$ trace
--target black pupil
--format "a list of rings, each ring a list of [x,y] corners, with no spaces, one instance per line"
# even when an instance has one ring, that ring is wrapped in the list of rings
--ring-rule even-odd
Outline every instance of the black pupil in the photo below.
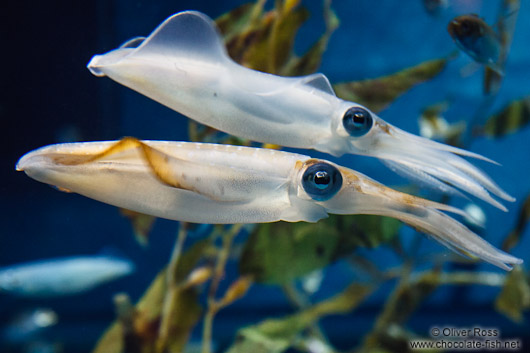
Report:
[[[364,124],[365,122],[366,116],[365,112],[356,112],[353,117],[354,121],[354,123],[359,124]]]
[[[367,110],[360,107],[353,107],[348,109],[344,115],[342,122],[345,129],[351,137],[359,137],[365,135],[371,128],[373,124],[373,120],[370,113]]]
[[[321,185],[328,185],[330,182],[330,178],[329,174],[325,171],[319,171],[315,173],[315,177],[314,180],[316,184]]]

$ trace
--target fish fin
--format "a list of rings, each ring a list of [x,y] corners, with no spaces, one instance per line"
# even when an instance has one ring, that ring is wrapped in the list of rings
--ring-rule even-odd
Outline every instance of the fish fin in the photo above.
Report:
[[[461,77],[468,77],[472,75],[478,71],[482,66],[482,65],[477,62],[473,60],[474,61],[471,61],[459,70],[459,73]]]
[[[328,79],[324,74],[320,73],[316,73],[314,74],[302,77],[299,82],[304,85],[312,87],[334,96],[336,95]]]
[[[220,61],[229,60],[227,53],[219,32],[214,22],[207,16],[199,12],[193,11],[185,11],[174,15],[168,18],[147,37],[132,55],[140,54],[142,55],[149,54],[166,56],[170,58],[175,57],[185,57],[191,59],[197,59],[209,61]]]
[[[120,44],[119,49],[130,48],[136,48],[142,44],[145,41],[146,37],[139,36],[141,37],[136,37],[129,40],[125,42],[121,45]]]

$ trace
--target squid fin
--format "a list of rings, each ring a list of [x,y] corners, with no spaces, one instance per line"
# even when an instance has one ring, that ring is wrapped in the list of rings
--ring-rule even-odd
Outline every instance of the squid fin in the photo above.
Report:
[[[305,76],[300,79],[300,83],[310,87],[315,88],[331,95],[335,96],[335,93],[328,79],[324,74],[320,73],[316,73],[311,75]]]
[[[166,56],[170,58],[177,57],[183,57],[207,61],[224,61],[229,59],[220,35],[214,22],[208,17],[200,12],[192,11],[185,11],[172,16],[165,21],[146,39],[142,43],[132,55],[141,54],[141,55],[152,54]]]
[[[133,49],[138,47],[139,46],[144,42],[146,38],[139,36],[141,37],[136,37],[131,39],[120,45],[119,49],[133,48]]]
[[[247,82],[240,81],[236,83],[238,87],[245,87],[246,90],[261,96],[268,96],[283,95],[286,91],[298,86],[305,86],[335,96],[335,93],[327,77],[321,73],[317,73],[306,76],[296,77],[282,77],[283,81],[283,84],[274,87],[272,90],[270,86],[261,87],[254,85],[250,86]],[[284,121],[289,124],[292,120],[289,118]]]

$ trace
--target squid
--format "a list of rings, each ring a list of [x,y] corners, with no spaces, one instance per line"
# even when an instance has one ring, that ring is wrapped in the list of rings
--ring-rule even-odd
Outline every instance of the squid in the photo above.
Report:
[[[497,249],[443,211],[464,215],[463,210],[393,190],[360,173],[325,160],[315,159],[305,155],[269,149],[201,143],[158,141],[141,141],[130,136],[119,141],[73,143],[50,145],[28,153],[19,160],[16,168],[36,180],[55,186],[63,191],[75,192],[112,205],[167,219],[198,223],[261,223],[281,221],[296,222],[316,222],[332,214],[348,215],[365,214],[393,217],[427,234],[453,250],[477,257],[506,270],[523,261]]]
[[[516,200],[505,192],[485,173],[460,156],[470,157],[496,163],[486,157],[411,134],[389,124],[365,107],[337,97],[326,76],[319,73],[301,77],[283,77],[248,69],[236,63],[228,56],[217,28],[212,20],[201,12],[187,11],[175,14],[166,20],[146,38],[138,37],[105,54],[93,56],[87,67],[95,76],[106,76],[196,121],[235,136],[259,142],[295,148],[314,149],[337,156],[347,153],[378,157],[392,169],[441,192],[461,195],[462,190],[506,211],[505,206],[491,195],[510,201]]]

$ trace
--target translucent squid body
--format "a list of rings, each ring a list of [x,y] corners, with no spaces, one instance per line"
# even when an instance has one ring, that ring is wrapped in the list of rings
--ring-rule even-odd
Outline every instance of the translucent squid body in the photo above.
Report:
[[[301,77],[282,77],[256,71],[240,66],[229,58],[215,24],[210,18],[200,12],[189,11],[176,14],[164,21],[149,37],[132,39],[117,49],[102,55],[95,55],[87,66],[95,76],[107,76],[197,121],[233,135],[256,141],[298,148],[311,148],[338,156],[348,152],[381,158],[393,169],[441,191],[456,193],[459,188],[504,210],[504,206],[491,196],[490,192],[505,200],[514,201],[482,171],[457,155],[461,155],[491,161],[477,154],[412,135],[387,123],[363,106],[337,98],[328,80],[322,73]]]
[[[17,164],[17,168],[36,180],[57,186],[61,190],[72,191],[103,202],[162,218],[199,223],[254,223],[284,221],[296,222],[300,221],[315,222],[330,214],[368,214],[394,217],[430,235],[452,249],[476,256],[504,269],[511,269],[510,265],[521,263],[520,259],[498,250],[460,223],[439,210],[463,214],[461,210],[393,190],[357,172],[324,160],[312,159],[308,156],[273,150],[225,145],[159,141],[142,141],[132,138],[126,138],[120,141],[63,144],[47,146],[26,154]]]

